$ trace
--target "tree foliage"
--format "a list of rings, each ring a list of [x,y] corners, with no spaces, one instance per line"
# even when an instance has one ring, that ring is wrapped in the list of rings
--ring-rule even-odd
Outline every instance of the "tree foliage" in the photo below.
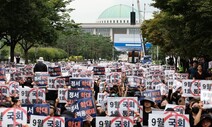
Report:
[[[0,36],[0,40],[3,40],[5,45],[10,45],[11,61],[12,63],[14,60],[14,50],[16,45],[19,41],[24,39],[27,42],[37,43],[38,42],[50,43],[55,41],[57,38],[57,34],[56,30],[59,30],[64,28],[63,24],[68,22],[67,18],[68,20],[67,12],[71,10],[67,8],[66,5],[72,1],[70,0],[22,0],[21,2],[17,0],[1,0],[0,3]]]
[[[62,33],[61,32],[58,41],[57,39],[57,44],[56,46],[60,48],[65,50],[69,55],[70,56],[83,56],[83,58],[88,59],[94,59],[96,60],[100,58],[109,60],[112,58],[113,48],[113,44],[110,39],[109,37],[104,37],[101,35],[92,35],[88,33],[85,33],[79,29],[70,29],[66,31]],[[70,31],[72,31],[71,33],[70,35]],[[74,31],[76,32],[73,32]]]
[[[63,50],[58,48],[53,48],[49,47],[43,48],[34,48],[34,47],[30,49],[29,52],[28,57],[29,55],[29,60],[33,61],[35,62],[39,57],[43,57],[45,61],[56,61],[68,58],[68,54]]]
[[[155,13],[154,18],[149,20],[145,21],[142,26],[142,30],[145,38],[149,41],[156,45],[159,45],[161,50],[168,55],[172,55],[179,56],[186,58],[190,58],[196,56],[204,55],[207,56],[211,54],[212,52],[209,47],[212,46],[212,0],[203,0],[199,1],[189,0],[154,0],[155,2],[152,6],[159,8],[161,12]]]

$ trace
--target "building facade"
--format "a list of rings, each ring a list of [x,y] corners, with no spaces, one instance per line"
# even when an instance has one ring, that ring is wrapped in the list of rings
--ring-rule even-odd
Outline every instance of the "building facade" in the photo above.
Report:
[[[138,11],[127,5],[125,5],[119,4],[121,5],[116,5],[109,8],[102,12],[95,23],[82,23],[81,26],[83,31],[86,32],[97,35],[102,35],[108,37],[110,37],[113,42],[114,38],[114,34],[140,34],[140,25]],[[130,25],[130,11],[131,13],[133,9],[136,13],[136,25]]]

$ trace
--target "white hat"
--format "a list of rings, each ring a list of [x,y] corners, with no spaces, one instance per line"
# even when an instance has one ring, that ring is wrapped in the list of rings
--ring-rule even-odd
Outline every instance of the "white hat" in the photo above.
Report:
[[[40,58],[36,61],[44,61],[43,57],[38,57]]]

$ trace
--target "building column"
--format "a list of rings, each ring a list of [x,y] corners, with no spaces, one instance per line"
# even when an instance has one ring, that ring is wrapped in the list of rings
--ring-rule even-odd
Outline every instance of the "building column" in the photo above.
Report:
[[[127,28],[127,34],[129,34],[129,28]]]
[[[113,28],[110,28],[110,33],[111,41],[114,41]]]
[[[94,28],[93,33],[95,36],[96,34],[96,30],[97,32],[96,28]]]

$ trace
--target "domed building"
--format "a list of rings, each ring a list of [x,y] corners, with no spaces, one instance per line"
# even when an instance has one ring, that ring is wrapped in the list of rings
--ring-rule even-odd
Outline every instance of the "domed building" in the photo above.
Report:
[[[112,42],[114,39],[114,34],[140,34],[140,27],[139,18],[138,14],[139,14],[137,10],[132,8],[132,7],[127,5],[119,4],[120,5],[115,5],[111,7],[110,7],[102,12],[95,23],[85,23],[81,24],[82,29],[86,32],[92,33],[93,34],[106,36],[111,38]],[[131,13],[133,9],[136,13],[136,25],[131,25],[130,22],[130,11]]]
[[[116,5],[109,8],[102,12],[100,16],[98,17],[97,22],[98,23],[120,23],[118,24],[122,23],[120,24],[130,23],[130,12],[132,11],[132,7],[125,5],[119,4],[121,5]],[[135,11],[137,15],[136,14],[137,19],[136,17],[136,23],[139,23],[138,15],[138,11],[134,9],[134,11]]]

